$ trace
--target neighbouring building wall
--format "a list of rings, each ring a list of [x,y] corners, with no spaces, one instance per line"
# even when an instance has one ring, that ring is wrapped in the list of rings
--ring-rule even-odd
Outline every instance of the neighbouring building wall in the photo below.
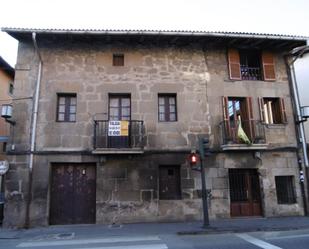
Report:
[[[10,87],[13,83],[13,77],[14,73],[12,73],[13,68],[7,68],[6,62],[0,57],[0,106],[1,108],[3,104],[10,104],[11,102],[12,96],[12,92],[10,92]],[[4,118],[0,118],[0,161],[3,161],[7,159],[6,154],[6,153],[8,138],[10,134],[10,125],[6,122]],[[0,176],[0,193],[1,197],[0,206],[0,222],[1,224],[3,220],[4,198],[4,186],[5,176]]]
[[[10,84],[13,84],[13,78],[10,76],[0,67],[0,104],[2,107],[2,104],[7,104],[11,103],[11,100],[12,96],[9,92]],[[10,128],[9,124],[2,118],[0,118],[0,137],[4,139],[8,137],[9,136]],[[1,141],[0,144],[0,160],[4,160],[5,158],[5,152],[6,142]]]
[[[297,60],[296,59],[295,66],[296,77],[297,81],[298,91],[300,99],[300,105],[303,106],[309,106],[309,89],[307,85],[308,85],[309,79],[309,74],[308,70],[309,64],[309,55],[305,53],[305,55]],[[307,144],[308,144],[309,138],[309,125],[308,121],[304,122],[305,132]]]

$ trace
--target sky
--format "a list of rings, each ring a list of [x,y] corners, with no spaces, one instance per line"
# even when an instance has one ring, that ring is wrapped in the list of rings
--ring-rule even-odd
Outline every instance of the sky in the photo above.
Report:
[[[141,0],[89,0],[85,1],[71,0],[11,0],[1,2],[0,27],[38,28],[111,29],[144,29],[167,30],[220,31],[251,32],[309,36],[309,0],[303,0],[157,0],[153,1]],[[16,64],[17,42],[1,31],[0,36],[0,55],[13,66]]]

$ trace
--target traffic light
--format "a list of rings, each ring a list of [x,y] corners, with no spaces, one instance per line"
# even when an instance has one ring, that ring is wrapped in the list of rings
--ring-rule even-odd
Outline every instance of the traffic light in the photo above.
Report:
[[[197,153],[193,152],[191,152],[191,154],[189,156],[189,160],[191,167],[195,167],[197,165],[198,161],[198,157]]]
[[[211,155],[210,149],[209,138],[205,138],[205,137],[203,138],[199,138],[199,153],[202,159],[206,159],[204,158]]]

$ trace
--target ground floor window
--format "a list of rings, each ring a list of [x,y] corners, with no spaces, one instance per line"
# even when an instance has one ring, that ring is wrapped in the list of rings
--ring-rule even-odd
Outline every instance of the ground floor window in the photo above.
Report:
[[[294,176],[275,176],[275,180],[277,197],[278,204],[291,204],[296,203],[295,189],[294,186]]]
[[[181,199],[180,175],[180,166],[178,165],[173,166],[167,165],[169,166],[165,165],[163,166],[159,166],[159,199],[162,200],[174,200]]]

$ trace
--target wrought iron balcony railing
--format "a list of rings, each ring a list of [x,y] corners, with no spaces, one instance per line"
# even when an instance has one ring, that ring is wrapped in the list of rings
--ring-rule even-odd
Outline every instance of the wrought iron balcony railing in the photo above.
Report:
[[[243,131],[246,135],[252,144],[264,144],[266,143],[264,126],[261,121],[257,120],[245,120],[243,121],[222,121],[220,124],[221,136],[222,140],[222,144],[245,144],[244,140],[240,138],[239,127],[239,122],[241,122],[241,127]]]
[[[124,123],[128,126],[124,129],[126,129],[125,134],[121,134],[113,131],[112,127],[114,121],[106,120],[94,120],[94,149],[109,149],[113,148],[122,149],[142,149],[144,146],[144,125],[143,121],[135,120],[125,121],[129,123]]]
[[[243,80],[262,80],[262,78],[261,69],[258,67],[253,67],[241,66],[241,76]]]

